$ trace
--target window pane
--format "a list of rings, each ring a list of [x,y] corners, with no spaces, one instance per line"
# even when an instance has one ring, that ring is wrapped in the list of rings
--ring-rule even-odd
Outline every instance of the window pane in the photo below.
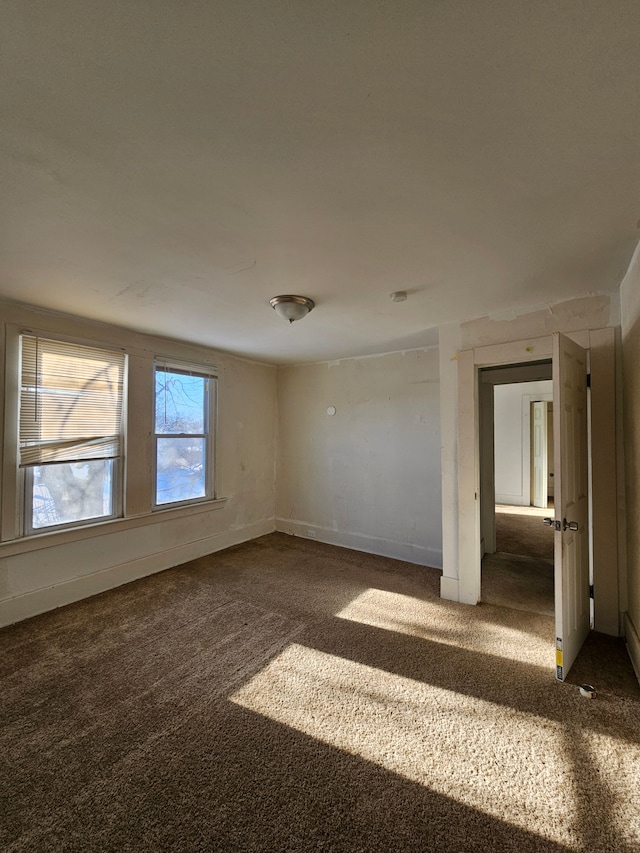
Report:
[[[205,462],[205,438],[157,438],[157,472],[156,505],[206,497]]]
[[[77,522],[92,519],[113,516],[112,482],[113,474],[113,460],[98,460],[37,466],[33,468],[32,527],[35,530],[57,525]]]
[[[208,387],[208,377],[200,376],[192,376],[168,370],[156,369],[155,406],[156,433],[165,434],[177,433],[204,434],[206,430],[205,409]]]

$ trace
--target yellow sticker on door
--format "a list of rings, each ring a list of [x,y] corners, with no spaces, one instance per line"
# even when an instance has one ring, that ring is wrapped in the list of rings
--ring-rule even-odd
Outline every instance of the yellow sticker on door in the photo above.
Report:
[[[563,681],[563,654],[562,650],[563,642],[561,637],[556,637],[556,677],[559,681]]]

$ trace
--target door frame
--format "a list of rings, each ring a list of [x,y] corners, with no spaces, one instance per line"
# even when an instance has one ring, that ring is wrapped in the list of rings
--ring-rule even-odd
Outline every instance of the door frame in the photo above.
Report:
[[[480,601],[481,589],[481,562],[482,558],[480,512],[480,437],[479,372],[482,368],[515,365],[549,359],[553,357],[552,335],[544,337],[480,347],[459,352],[457,357],[458,371],[458,594],[460,602],[474,605]],[[590,331],[570,333],[566,335],[585,349],[590,349]]]
[[[613,325],[576,333],[561,331],[590,350],[591,388],[591,446],[597,450],[592,457],[592,519],[594,595],[594,626],[597,631],[614,636],[621,635],[621,611],[625,610],[626,571],[624,545],[624,451],[620,412],[620,376],[617,351],[619,332]],[[452,560],[441,580],[441,594],[443,598],[470,604],[477,604],[480,588],[480,536],[478,488],[478,368],[500,364],[516,364],[552,357],[550,336],[522,339],[514,342],[451,352],[451,362],[456,365],[457,381],[456,406],[450,417],[450,425],[457,438],[453,446],[443,445],[443,464],[452,469],[451,481],[447,480],[447,502],[443,501],[443,540],[452,539],[457,547],[451,550]],[[441,366],[441,375],[456,385],[455,372],[446,373]]]

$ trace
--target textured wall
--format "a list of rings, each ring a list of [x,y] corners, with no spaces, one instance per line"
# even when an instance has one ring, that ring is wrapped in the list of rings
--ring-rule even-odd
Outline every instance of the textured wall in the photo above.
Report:
[[[281,368],[278,374],[279,433],[277,475],[277,526],[280,530],[437,567],[441,565],[441,523],[439,409],[439,365],[437,349],[422,349],[365,358],[346,359],[336,362]],[[336,407],[335,416],[327,415],[327,407]]]

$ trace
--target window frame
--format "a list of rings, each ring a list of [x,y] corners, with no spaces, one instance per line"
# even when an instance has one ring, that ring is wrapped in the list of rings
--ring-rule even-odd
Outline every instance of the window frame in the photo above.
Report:
[[[152,449],[151,505],[153,513],[193,506],[218,500],[217,494],[218,470],[216,454],[218,418],[218,388],[219,370],[213,366],[156,356],[153,360],[152,429],[153,442]],[[205,433],[158,433],[156,429],[156,401],[155,394],[157,371],[175,372],[207,379],[206,400],[203,411]],[[157,503],[158,472],[157,468],[158,450],[158,440],[165,438],[193,438],[204,439],[204,455],[205,495],[183,500]]]
[[[7,372],[12,360],[15,365],[15,400],[11,407],[15,413],[15,447],[14,452],[15,492],[18,503],[16,508],[17,538],[26,539],[53,533],[78,529],[120,519],[124,514],[124,490],[126,459],[128,379],[128,357],[125,349],[101,341],[68,336],[50,330],[21,328],[13,327],[12,334],[14,350],[12,358],[7,357]],[[20,467],[20,400],[22,384],[22,336],[36,337],[75,347],[82,347],[116,353],[124,355],[122,398],[119,429],[120,443],[120,455],[109,459],[112,463],[111,490],[111,513],[79,520],[49,525],[39,528],[33,527],[33,500],[34,468],[39,466]],[[5,386],[5,405],[7,401],[8,382]],[[71,464],[62,462],[46,464]],[[8,541],[3,535],[2,541]]]

